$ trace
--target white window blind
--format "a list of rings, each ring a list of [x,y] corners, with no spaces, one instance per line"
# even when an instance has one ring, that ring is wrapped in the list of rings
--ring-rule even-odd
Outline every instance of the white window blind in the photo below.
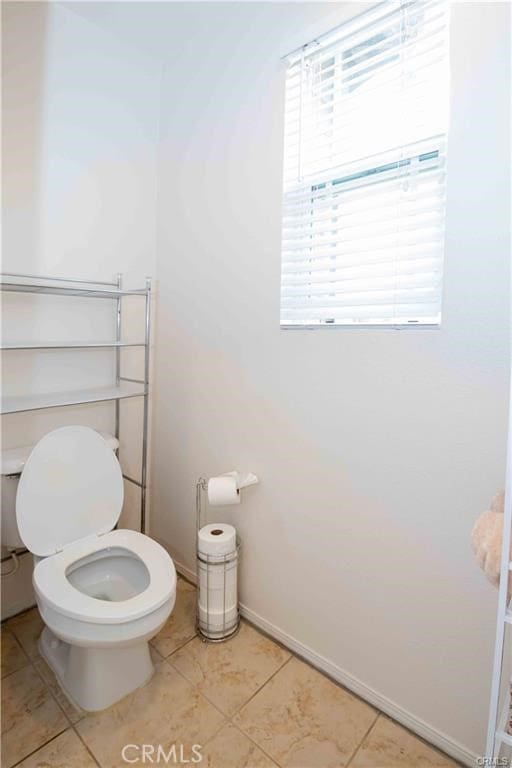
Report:
[[[387,0],[290,57],[286,80],[283,232],[282,245],[281,326],[286,327],[311,327],[341,325],[435,325],[440,324],[443,262],[447,132],[448,124],[448,38],[449,2],[441,0]]]

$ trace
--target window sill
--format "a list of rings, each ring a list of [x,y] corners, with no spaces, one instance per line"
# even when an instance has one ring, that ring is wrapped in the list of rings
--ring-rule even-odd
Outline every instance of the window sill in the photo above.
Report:
[[[321,331],[326,330],[330,331],[337,330],[365,330],[394,331],[424,330],[429,331],[441,329],[441,324],[419,324],[414,323],[406,324],[387,325],[383,324],[364,324],[329,324],[307,325],[292,325],[280,324],[280,330],[291,331]]]

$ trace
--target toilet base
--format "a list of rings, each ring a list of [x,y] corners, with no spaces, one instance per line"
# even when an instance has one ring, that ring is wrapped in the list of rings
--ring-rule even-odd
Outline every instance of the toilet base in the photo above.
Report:
[[[151,679],[154,669],[147,641],[124,647],[100,648],[71,645],[57,638],[46,626],[39,640],[40,653],[54,672],[61,687],[73,704],[86,711],[97,711],[107,708],[146,683]]]

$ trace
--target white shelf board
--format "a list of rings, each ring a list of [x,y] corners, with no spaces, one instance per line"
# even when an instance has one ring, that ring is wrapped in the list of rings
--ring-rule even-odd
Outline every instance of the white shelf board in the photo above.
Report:
[[[0,347],[1,350],[26,350],[49,349],[73,349],[96,348],[140,347],[145,347],[144,342],[103,341],[85,341],[81,342],[69,341],[44,341],[40,342],[9,342],[3,343]]]
[[[63,406],[83,404],[135,397],[141,396],[145,394],[143,385],[126,382],[121,382],[119,386],[101,387],[90,389],[58,392],[45,394],[40,394],[6,397],[2,399],[1,413],[6,414],[30,411]]]

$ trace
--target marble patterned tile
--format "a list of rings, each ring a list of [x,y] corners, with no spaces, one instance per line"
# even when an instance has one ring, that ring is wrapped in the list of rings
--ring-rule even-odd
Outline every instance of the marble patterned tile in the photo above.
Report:
[[[155,666],[162,661],[163,661],[164,657],[158,652],[156,648],[149,644],[150,655],[153,662]]]
[[[196,588],[180,578],[177,583],[176,603],[172,613],[164,626],[151,642],[162,656],[167,657],[194,637],[196,633]]]
[[[417,768],[455,768],[458,764],[449,758],[386,717],[381,715],[367,736],[350,764],[350,768],[409,768],[413,766]]]
[[[212,741],[205,746],[202,751],[202,760],[200,764],[201,768],[277,768],[276,763],[261,751],[248,737],[243,734],[232,724],[228,722],[219,732]]]
[[[97,768],[97,763],[90,754],[77,735],[72,729],[68,729],[54,739],[43,747],[22,761],[16,768]]]
[[[25,652],[31,660],[39,658],[38,641],[44,627],[44,624],[40,616],[37,608],[33,608],[12,618],[7,621],[7,627],[15,636]]]
[[[4,678],[2,684],[2,767],[8,768],[40,747],[69,726],[68,722],[64,715],[34,668],[30,665]]]
[[[293,657],[234,718],[234,723],[254,741],[281,766],[292,768],[335,768],[345,766],[376,718],[377,712],[308,665]]]
[[[221,711],[230,716],[248,700],[290,657],[290,653],[243,621],[239,632],[233,639],[221,644],[206,644],[198,637],[167,659],[174,666],[202,692]]]
[[[27,656],[12,633],[6,628],[2,626],[1,635],[1,676],[3,677],[22,668],[30,663]]]
[[[84,716],[85,712],[80,709],[72,703],[62,689],[53,671],[41,656],[34,664],[35,668],[69,720],[73,724],[77,722]]]
[[[224,717],[197,690],[166,662],[162,661],[157,665],[155,674],[150,682],[108,709],[97,713],[88,713],[75,727],[97,760],[103,768],[118,768],[124,764],[122,750],[125,745],[153,745],[156,751],[159,745],[165,750],[170,750],[175,744],[178,756],[182,748],[184,758],[191,759],[193,745],[203,745],[214,736],[224,723]],[[134,748],[130,748],[129,758],[141,753]]]

